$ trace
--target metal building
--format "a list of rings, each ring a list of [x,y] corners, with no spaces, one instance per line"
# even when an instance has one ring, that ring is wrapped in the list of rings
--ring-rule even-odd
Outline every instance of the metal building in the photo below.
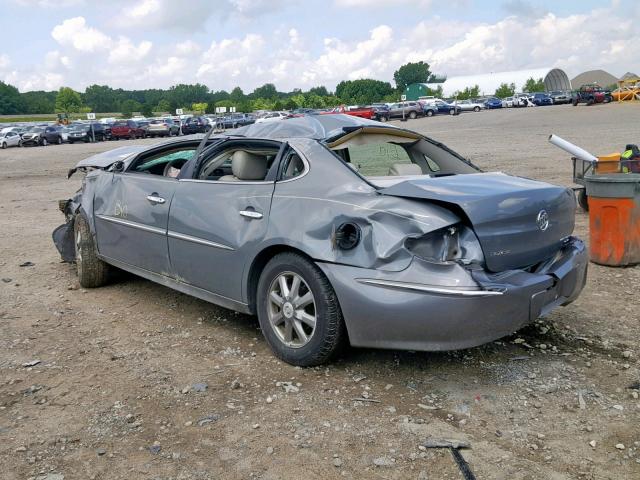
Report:
[[[556,68],[541,68],[539,69],[533,69],[502,72],[494,72],[476,75],[472,75],[452,77],[448,78],[444,83],[432,84],[414,84],[409,86],[406,91],[407,99],[412,99],[416,92],[420,91],[419,85],[423,85],[425,87],[434,89],[441,85],[443,89],[443,93],[445,97],[453,96],[456,91],[462,91],[467,87],[480,86],[480,95],[493,95],[498,87],[503,83],[509,84],[514,83],[516,87],[516,92],[521,92],[526,81],[530,78],[538,79],[542,78],[545,84],[545,89],[548,91],[560,90],[565,91],[571,90],[571,82],[568,76],[562,69]]]

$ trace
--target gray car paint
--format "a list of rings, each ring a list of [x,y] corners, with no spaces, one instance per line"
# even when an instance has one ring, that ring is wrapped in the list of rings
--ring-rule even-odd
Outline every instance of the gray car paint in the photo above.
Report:
[[[564,238],[565,231],[553,231],[555,251],[539,251],[527,258],[543,262],[535,268],[528,263],[494,274],[478,265],[436,265],[417,258],[403,246],[406,238],[417,237],[464,220],[465,215],[493,226],[492,235],[500,237],[529,217],[530,208],[513,212],[508,206],[510,198],[528,196],[531,205],[552,209],[552,202],[565,190],[537,182],[539,189],[516,177],[490,178],[496,188],[481,189],[475,175],[419,179],[379,190],[342,162],[323,143],[351,130],[368,126],[382,127],[379,123],[342,115],[326,115],[321,118],[307,117],[245,127],[209,139],[211,143],[245,139],[272,139],[288,143],[304,160],[308,168],[304,174],[288,181],[228,184],[193,181],[192,175],[201,156],[196,155],[181,171],[180,180],[106,171],[120,159],[127,167],[143,150],[103,154],[81,162],[75,168],[98,168],[86,175],[82,194],[70,207],[86,216],[97,240],[100,256],[109,263],[175,289],[242,312],[255,313],[251,280],[258,257],[273,247],[295,249],[317,262],[336,290],[352,345],[435,350],[473,346],[502,336],[558,306],[573,301],[584,285],[587,259],[583,244],[573,237]],[[362,243],[352,250],[339,250],[334,243],[335,228],[348,220],[362,227]],[[121,219],[124,206],[127,221],[140,224],[134,227],[115,222],[104,238],[105,226],[96,214]],[[164,195],[168,212],[144,201],[152,193]],[[249,220],[238,215],[239,209],[251,207],[263,214],[263,218]],[[465,183],[477,193],[465,196]],[[117,201],[127,199],[117,215]],[[517,221],[510,222],[507,215],[516,215]]]
[[[422,178],[406,181],[380,191],[384,194],[409,198],[422,198],[459,206],[470,220],[483,249],[487,266],[491,271],[500,271],[537,263],[540,259],[549,257],[560,248],[561,242],[573,232],[575,220],[575,197],[571,189],[549,185],[545,183],[498,173],[482,173],[478,174],[449,176],[441,178]],[[545,211],[549,219],[549,225],[543,232],[534,221],[541,211]]]

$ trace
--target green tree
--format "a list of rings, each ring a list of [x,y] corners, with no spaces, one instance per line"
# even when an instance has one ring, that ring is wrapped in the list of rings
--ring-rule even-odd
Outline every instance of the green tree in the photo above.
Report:
[[[0,114],[15,114],[22,113],[25,108],[24,102],[17,88],[13,86],[0,81]]]
[[[267,83],[262,86],[255,89],[251,95],[254,98],[274,99],[278,97],[278,93],[275,85],[271,83]]]
[[[242,102],[245,98],[245,96],[243,91],[240,87],[236,87],[230,92],[229,96],[229,100],[230,100],[237,103]]]
[[[207,86],[200,84],[180,84],[171,87],[167,93],[166,97],[170,102],[173,108],[189,108],[192,103],[208,102],[210,97],[210,92]],[[143,102],[145,98],[134,98],[136,101]]]
[[[157,112],[164,113],[171,112],[172,109],[169,101],[165,99],[161,99],[158,103],[154,110]]]
[[[422,61],[414,63],[410,62],[402,66],[394,72],[394,79],[398,91],[403,92],[408,85],[415,83],[426,83],[429,79],[431,75],[429,64]]]
[[[317,86],[319,87],[314,87],[309,90],[308,93],[314,95],[316,95],[320,97],[326,97],[330,95],[326,87],[322,86]]]
[[[89,106],[93,112],[112,112],[116,110],[116,96],[114,90],[110,87],[103,85],[91,85],[85,89],[85,92],[82,96],[85,104]]]
[[[516,88],[515,83],[507,84],[508,83],[503,83],[496,89],[495,94],[495,96],[499,98],[504,98],[515,95],[515,90]]]
[[[140,110],[141,114],[146,117],[153,117],[154,115],[153,108],[152,104],[148,103],[143,103]]]
[[[274,108],[275,102],[269,99],[259,98],[258,98],[252,101],[252,110],[273,110]]]
[[[537,79],[537,80],[532,77],[530,77],[523,86],[523,92],[531,93],[538,92],[544,92],[546,89],[544,82],[542,78]]]
[[[124,118],[132,118],[133,114],[142,110],[142,105],[138,102],[132,99],[127,99],[121,103],[120,109],[121,113]]]
[[[33,91],[31,92],[26,92],[21,94],[22,101],[24,102],[24,111],[19,113],[36,114],[50,114],[55,112],[55,99],[58,92]]]
[[[348,80],[340,82],[336,87],[336,96],[340,98],[344,103],[353,104],[367,104],[380,101],[384,96],[394,93],[390,83],[372,79],[361,79],[359,80]]]
[[[462,100],[470,99],[478,97],[480,94],[480,88],[477,84],[472,87],[465,87],[465,89],[461,91],[455,91],[454,95],[457,99]]]
[[[208,107],[208,103],[204,102],[199,102],[201,103],[193,103],[191,107],[192,111],[196,113],[205,113]]]
[[[79,93],[68,87],[61,87],[58,92],[55,102],[55,110],[59,113],[75,113],[79,112],[82,106],[82,99]]]

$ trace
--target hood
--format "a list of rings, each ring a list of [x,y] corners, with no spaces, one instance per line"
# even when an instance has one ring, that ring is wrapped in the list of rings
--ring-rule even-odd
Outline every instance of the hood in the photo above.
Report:
[[[97,154],[82,160],[72,169],[68,173],[68,178],[80,168],[98,168],[105,169],[109,167],[114,163],[118,161],[124,161],[130,157],[150,147],[143,145],[132,145],[118,148]]]
[[[435,178],[427,177],[405,181],[381,190],[381,194],[410,198],[432,200],[462,210],[470,222],[483,249],[487,269],[496,272],[533,265],[554,255],[568,236],[573,232],[575,217],[575,199],[572,190],[545,183],[498,173],[478,173]]]

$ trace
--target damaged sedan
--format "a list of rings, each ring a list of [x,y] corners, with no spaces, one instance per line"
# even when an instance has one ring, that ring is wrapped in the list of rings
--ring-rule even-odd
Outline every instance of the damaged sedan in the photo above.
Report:
[[[294,118],[272,123],[258,123],[220,134],[181,137],[160,145],[124,147],[83,160],[73,169],[86,172],[81,189],[74,198],[60,203],[68,221],[53,232],[54,241],[64,260],[76,263],[81,286],[98,287],[108,282],[112,271],[118,268],[221,306],[257,316],[267,342],[277,357],[294,365],[307,366],[325,363],[345,342],[353,346],[433,351],[467,348],[495,340],[576,299],[585,284],[588,259],[583,242],[573,236],[575,201],[571,189],[499,173],[486,173],[439,142],[412,131],[346,115],[325,115]]]

